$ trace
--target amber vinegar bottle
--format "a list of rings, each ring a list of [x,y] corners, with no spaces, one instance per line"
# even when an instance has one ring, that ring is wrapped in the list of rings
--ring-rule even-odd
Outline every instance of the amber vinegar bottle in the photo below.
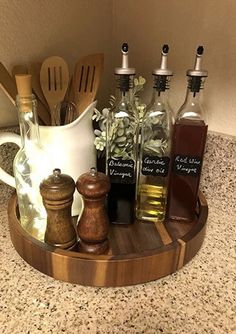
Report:
[[[201,92],[203,88],[204,79],[208,76],[207,71],[201,69],[202,54],[204,50],[202,46],[198,46],[194,69],[187,71],[188,83],[186,98],[177,115],[173,130],[172,151],[172,170],[169,187],[168,206],[168,215],[170,219],[185,221],[191,221],[195,219],[199,185],[206,140],[207,134],[207,126],[201,102]]]

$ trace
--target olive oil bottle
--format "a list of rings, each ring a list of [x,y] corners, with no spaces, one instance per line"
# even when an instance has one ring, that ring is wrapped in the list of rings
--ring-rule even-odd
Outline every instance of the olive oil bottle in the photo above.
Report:
[[[106,172],[110,179],[111,187],[108,197],[108,211],[110,222],[117,224],[129,224],[134,222],[135,214],[134,215],[135,199],[136,167],[138,140],[138,133],[139,121],[137,111],[133,101],[132,95],[133,79],[135,73],[135,69],[129,67],[128,60],[128,46],[126,42],[122,46],[122,66],[115,69],[115,74],[117,78],[118,88],[118,96],[115,105],[110,111],[107,117],[106,146]]]
[[[168,93],[170,78],[173,73],[167,67],[167,57],[169,49],[168,45],[164,45],[162,51],[161,66],[153,71],[154,81],[153,94],[152,99],[144,115],[141,130],[141,141],[139,161],[139,166],[137,178],[136,197],[136,215],[137,219],[151,222],[164,221],[166,211],[167,191],[171,146],[171,139],[173,119],[172,112],[168,102]]]

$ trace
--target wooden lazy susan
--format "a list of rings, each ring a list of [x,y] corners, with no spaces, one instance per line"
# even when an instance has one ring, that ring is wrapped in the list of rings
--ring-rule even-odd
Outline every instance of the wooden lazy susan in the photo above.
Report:
[[[157,224],[136,222],[130,226],[120,225],[114,225],[110,226],[109,240],[110,244],[110,252],[106,255],[89,255],[77,252],[64,250],[50,246],[31,237],[20,225],[17,204],[17,198],[15,193],[9,201],[8,212],[10,232],[12,242],[16,250],[23,259],[36,269],[56,279],[88,286],[111,287],[124,286],[142,283],[158,279],[174,272],[181,268],[194,257],[200,248],[204,240],[208,208],[207,203],[202,193],[200,193],[196,215],[196,219],[190,223],[171,222],[169,221],[164,224],[156,223]]]

